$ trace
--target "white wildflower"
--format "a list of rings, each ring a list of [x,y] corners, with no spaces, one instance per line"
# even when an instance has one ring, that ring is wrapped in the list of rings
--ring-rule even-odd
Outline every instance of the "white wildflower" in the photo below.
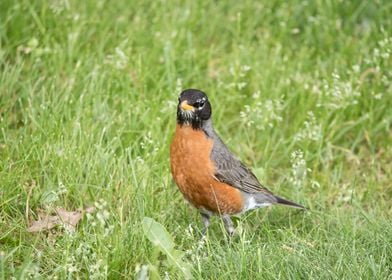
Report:
[[[357,99],[360,95],[358,90],[354,88],[351,81],[346,81],[342,80],[339,74],[336,71],[332,73],[332,82],[324,81],[324,91],[327,102],[325,105],[334,109],[346,108],[351,105],[355,105],[358,103]]]
[[[129,60],[126,54],[118,47],[116,47],[114,53],[107,56],[106,57],[104,63],[112,66],[116,69],[117,69],[121,70],[126,68],[128,65]]]
[[[257,91],[253,93],[252,96],[253,99],[259,99],[260,95],[260,91]]]
[[[257,102],[251,105],[245,105],[244,110],[240,112],[240,117],[246,126],[251,127],[255,125],[257,130],[264,130],[269,127],[274,127],[277,122],[281,122],[283,120],[280,114],[283,110],[283,101],[280,99],[275,99],[273,100],[267,100],[263,102]]]
[[[238,90],[241,90],[246,87],[247,83],[245,82],[241,82],[236,84],[238,85],[237,86]]]
[[[316,119],[313,112],[311,111],[309,112],[308,112],[306,121],[304,123],[304,127],[294,136],[294,140],[297,141],[301,141],[305,140],[316,141],[320,140],[322,137],[322,130],[321,125],[317,123]]]
[[[305,161],[303,152],[300,150],[296,150],[298,151],[294,151],[291,155],[291,162],[292,166],[291,175],[289,180],[297,187],[301,187],[305,181],[308,173],[308,172],[312,171],[306,166],[306,161]]]
[[[241,68],[242,73],[243,72],[247,72],[251,70],[251,67],[247,65],[243,65]]]
[[[354,191],[351,187],[350,189],[350,184],[345,183],[340,186],[340,190],[339,195],[337,199],[337,200],[341,202],[346,203],[352,200],[354,193]]]
[[[61,14],[64,10],[69,10],[70,8],[70,4],[68,0],[52,0],[50,1],[49,2],[49,8],[53,13],[57,15]]]

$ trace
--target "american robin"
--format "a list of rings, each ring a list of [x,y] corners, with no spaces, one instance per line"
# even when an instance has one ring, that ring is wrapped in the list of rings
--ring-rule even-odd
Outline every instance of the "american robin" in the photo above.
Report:
[[[258,180],[251,170],[232,154],[214,130],[211,119],[211,105],[205,93],[196,89],[187,89],[180,94],[177,112],[177,125],[170,149],[171,172],[175,181],[186,200],[199,210],[204,225],[203,234],[210,224],[210,217],[215,214],[220,215],[227,231],[230,235],[234,233],[234,227],[230,215],[240,214],[250,210],[275,204],[280,204],[302,209],[306,209],[303,206],[277,196],[260,184]]]

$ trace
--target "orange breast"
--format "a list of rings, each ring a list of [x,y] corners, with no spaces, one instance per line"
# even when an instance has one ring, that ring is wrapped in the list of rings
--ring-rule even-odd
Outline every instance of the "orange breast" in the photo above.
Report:
[[[213,143],[212,139],[208,138],[202,130],[195,130],[190,127],[177,125],[175,134],[170,149],[171,172],[175,181],[185,198],[198,209],[211,211],[215,213],[226,214],[233,214],[241,212],[243,205],[243,199],[239,190],[214,179],[215,169],[213,163],[210,159]]]

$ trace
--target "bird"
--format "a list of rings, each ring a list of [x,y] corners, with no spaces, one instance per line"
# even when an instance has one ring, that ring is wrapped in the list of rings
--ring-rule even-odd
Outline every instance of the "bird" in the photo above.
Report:
[[[306,209],[301,205],[275,195],[260,183],[252,171],[231,152],[215,131],[211,118],[212,113],[211,104],[207,96],[203,91],[196,89],[186,89],[180,93],[178,100],[176,126],[170,147],[170,165],[172,176],[175,182],[185,199],[199,211],[204,226],[202,232],[204,236],[210,224],[210,218],[214,215],[220,216],[224,224],[225,229],[230,236],[234,234],[235,229],[232,221],[231,216],[241,214],[247,211],[276,204],[279,204],[301,209]]]

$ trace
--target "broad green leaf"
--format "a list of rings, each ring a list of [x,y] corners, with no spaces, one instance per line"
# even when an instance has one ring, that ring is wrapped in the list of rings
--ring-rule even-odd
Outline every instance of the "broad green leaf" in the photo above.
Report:
[[[143,220],[143,229],[146,236],[153,244],[160,247],[160,248],[165,254],[173,250],[175,244],[172,238],[163,226],[159,223],[148,217],[144,217]]]
[[[192,279],[192,272],[191,274],[192,265],[182,260],[183,252],[174,249],[174,243],[173,239],[162,225],[152,219],[148,217],[143,217],[143,228],[144,232],[148,239],[164,253],[168,258],[169,262],[183,273],[185,279]]]

